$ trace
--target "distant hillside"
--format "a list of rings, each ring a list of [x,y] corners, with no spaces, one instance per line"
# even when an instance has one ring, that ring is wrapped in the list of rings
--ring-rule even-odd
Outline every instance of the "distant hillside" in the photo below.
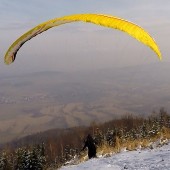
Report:
[[[88,125],[93,121],[100,122],[104,122],[127,113],[146,115],[154,110],[159,110],[159,108],[164,107],[168,110],[170,110],[170,78],[169,74],[170,70],[169,64],[161,63],[142,66],[110,69],[91,71],[63,73],[64,72],[43,72],[24,75],[20,75],[12,77],[0,77],[0,129],[1,143],[7,141],[34,133],[54,128],[65,128],[83,125]]]

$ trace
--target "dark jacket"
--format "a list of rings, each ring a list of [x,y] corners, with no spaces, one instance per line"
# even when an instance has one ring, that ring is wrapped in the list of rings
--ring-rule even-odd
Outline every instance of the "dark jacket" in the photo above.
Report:
[[[89,159],[96,157],[96,148],[95,143],[92,137],[90,136],[92,135],[88,135],[85,141],[85,142],[84,146],[82,150],[84,150],[87,146],[88,150],[88,155]]]

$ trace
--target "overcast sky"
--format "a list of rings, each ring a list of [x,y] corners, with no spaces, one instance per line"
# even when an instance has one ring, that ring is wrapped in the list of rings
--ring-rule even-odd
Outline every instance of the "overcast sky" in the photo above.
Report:
[[[106,68],[130,66],[142,64],[146,64],[159,62],[154,52],[147,47],[125,34],[119,31],[97,26],[90,24],[80,23],[68,24],[48,30],[25,44],[19,51],[15,62],[11,66],[6,66],[3,61],[4,55],[11,43],[28,30],[46,20],[72,14],[81,13],[99,13],[113,15],[132,21],[146,29],[154,38],[161,50],[163,57],[163,62],[170,62],[170,48],[168,47],[170,43],[170,0],[120,0],[31,0],[27,1],[19,0],[0,0],[0,42],[1,46],[0,55],[0,70],[1,74],[7,73],[12,74],[16,72],[28,72],[52,70],[65,71]]]

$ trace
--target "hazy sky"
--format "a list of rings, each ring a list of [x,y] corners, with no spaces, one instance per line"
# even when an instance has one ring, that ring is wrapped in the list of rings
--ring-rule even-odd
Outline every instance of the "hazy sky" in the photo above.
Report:
[[[50,19],[77,13],[100,13],[118,16],[136,23],[144,28],[154,37],[162,52],[163,58],[163,62],[170,62],[170,48],[168,47],[170,43],[170,0],[120,0],[31,0],[27,1],[19,0],[0,0],[0,42],[1,46],[0,55],[0,70],[1,74],[7,73],[12,74],[16,72],[27,72],[53,70],[63,71],[70,70],[78,70],[119,67],[129,66],[139,64],[146,64],[155,62],[159,62],[154,52],[148,48],[122,32],[101,27],[90,24],[81,23],[67,24],[59,27],[53,28],[29,41],[18,52],[16,61],[10,66],[5,66],[3,59],[5,52],[13,41],[25,32],[40,23]]]

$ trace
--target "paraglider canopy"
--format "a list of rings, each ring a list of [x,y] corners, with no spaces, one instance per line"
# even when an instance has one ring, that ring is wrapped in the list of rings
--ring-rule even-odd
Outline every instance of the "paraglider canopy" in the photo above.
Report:
[[[162,59],[160,50],[153,38],[142,28],[139,26],[133,23],[123,19],[113,16],[106,15],[102,14],[77,14],[73,15],[65,16],[64,17],[52,19],[38,25],[27,32],[17,39],[9,48],[5,55],[5,56],[4,60],[6,64],[11,64],[15,59],[18,51],[25,42],[29,40],[47,30],[53,27],[68,23],[80,21],[87,22],[102,26],[107,27],[114,29],[117,29],[126,33],[152,49],[157,55],[160,60]]]

